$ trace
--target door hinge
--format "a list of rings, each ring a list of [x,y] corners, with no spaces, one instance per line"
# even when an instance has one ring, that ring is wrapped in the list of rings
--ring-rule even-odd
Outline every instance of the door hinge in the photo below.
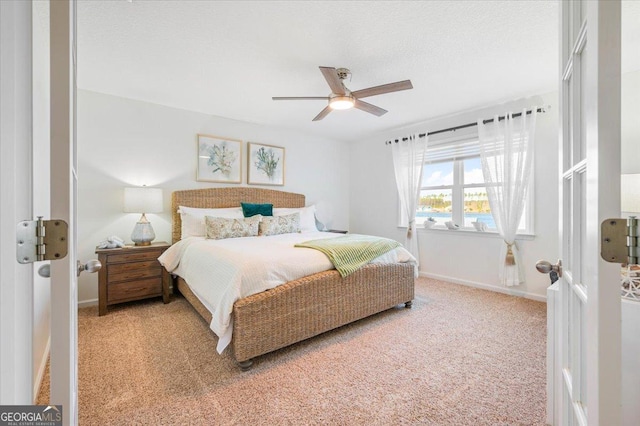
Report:
[[[32,263],[37,261],[62,259],[68,254],[68,225],[65,221],[57,219],[53,220],[42,220],[42,216],[39,216],[37,220],[19,222],[17,226],[17,261],[22,264]]]
[[[638,219],[634,216],[630,216],[628,219],[616,218],[607,219],[601,223],[601,256],[606,262],[617,263],[638,264],[639,247],[638,228]]]

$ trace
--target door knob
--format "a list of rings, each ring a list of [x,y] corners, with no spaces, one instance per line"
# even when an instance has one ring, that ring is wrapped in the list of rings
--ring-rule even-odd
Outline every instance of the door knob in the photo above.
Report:
[[[80,276],[81,272],[86,271],[90,273],[94,273],[101,269],[102,265],[100,261],[95,259],[94,259],[82,264],[78,259],[77,266],[77,275]]]
[[[536,263],[536,269],[541,273],[549,273],[553,271],[557,273],[559,277],[562,277],[562,263],[560,258],[555,265],[545,260],[541,260]]]
[[[100,261],[94,259],[87,262],[88,263],[82,264],[79,260],[77,263],[77,275],[80,276],[81,272],[86,271],[91,273],[95,273],[96,271],[100,270],[102,266]],[[50,265],[46,264],[41,266],[38,270],[38,274],[43,277],[48,278],[50,277]]]
[[[40,266],[40,268],[38,270],[38,274],[42,277],[49,278],[50,276],[50,265],[48,264],[47,264]]]

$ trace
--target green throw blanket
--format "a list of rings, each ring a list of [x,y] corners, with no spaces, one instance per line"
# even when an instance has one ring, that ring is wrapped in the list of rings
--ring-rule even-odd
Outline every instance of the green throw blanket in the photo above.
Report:
[[[312,248],[320,251],[326,255],[338,270],[342,277],[345,277],[376,258],[399,246],[399,242],[389,239],[365,235],[352,234],[333,238],[321,239],[308,241],[294,245],[295,247]]]

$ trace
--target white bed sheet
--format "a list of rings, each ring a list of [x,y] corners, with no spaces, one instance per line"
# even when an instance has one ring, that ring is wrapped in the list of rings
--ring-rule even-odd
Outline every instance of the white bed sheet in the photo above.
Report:
[[[311,240],[336,237],[336,234],[324,232],[309,232],[307,233],[284,234],[264,237],[250,237],[216,240],[194,237],[186,238],[169,247],[158,260],[168,271],[185,279],[194,293],[212,314],[211,329],[219,338],[217,350],[221,354],[231,341],[233,327],[231,314],[234,302],[239,299],[270,289],[287,282],[334,268],[327,256],[317,250],[293,247],[298,243]],[[409,263],[416,265],[416,259],[403,247],[399,247],[375,259],[370,263]]]

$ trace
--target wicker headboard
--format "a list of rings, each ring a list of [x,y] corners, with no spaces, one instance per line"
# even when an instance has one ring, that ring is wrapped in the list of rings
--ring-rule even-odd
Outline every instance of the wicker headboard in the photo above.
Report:
[[[176,191],[172,193],[172,242],[175,243],[181,239],[181,218],[177,211],[178,206],[183,206],[201,208],[219,208],[240,207],[240,202],[259,203],[272,203],[275,208],[296,208],[305,207],[305,196],[301,194],[287,192],[267,189],[243,187],[232,187],[230,188],[212,188]]]

